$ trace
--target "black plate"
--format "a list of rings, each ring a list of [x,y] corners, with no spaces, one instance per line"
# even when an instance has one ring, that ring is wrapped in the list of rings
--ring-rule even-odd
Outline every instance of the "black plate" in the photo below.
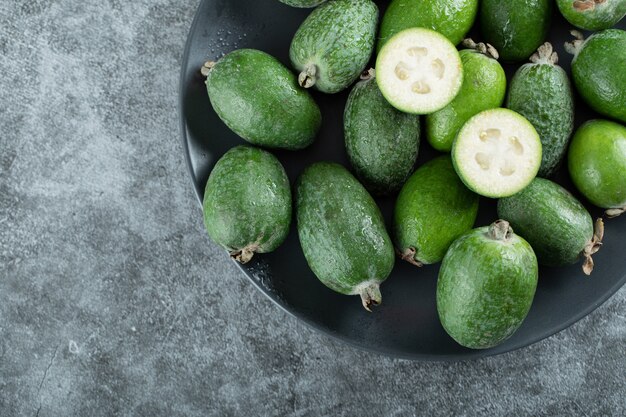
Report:
[[[309,269],[302,253],[294,226],[285,244],[273,253],[255,257],[251,263],[241,268],[255,286],[279,306],[316,329],[356,346],[398,357],[422,360],[459,360],[503,353],[531,344],[562,330],[591,312],[618,290],[626,280],[626,265],[623,242],[626,235],[626,216],[606,221],[605,245],[595,257],[596,267],[590,279],[583,274],[579,265],[559,268],[541,268],[539,285],[531,311],[520,329],[502,345],[488,350],[469,350],[458,345],[443,331],[436,314],[435,291],[439,264],[418,269],[405,262],[397,262],[392,274],[382,286],[383,304],[369,314],[363,309],[358,298],[336,294],[320,283]],[[260,49],[273,55],[288,65],[288,52],[292,35],[311,10],[291,8],[275,0],[204,0],[199,7],[188,38],[182,65],[180,97],[183,148],[197,196],[201,202],[205,183],[212,166],[230,147],[245,143],[224,125],[211,108],[199,70],[205,61],[213,60],[234,49],[246,47]],[[312,93],[322,109],[323,125],[316,142],[306,150],[296,152],[280,151],[273,152],[283,164],[292,183],[304,168],[315,161],[332,160],[348,166],[344,147],[342,129],[342,114],[348,91],[335,95]],[[550,38],[559,53],[561,65],[569,72],[571,56],[565,53],[562,44],[571,38],[567,22],[555,12]],[[485,225],[496,219],[495,201],[482,198],[476,226]],[[597,116],[577,98],[576,125]],[[377,199],[389,227],[394,198]],[[417,166],[436,155],[423,138]],[[565,171],[561,170],[557,181],[576,193]],[[601,216],[602,211],[588,205],[593,217]],[[509,80],[516,67],[509,65],[506,69]],[[379,0],[381,15],[388,2]],[[482,40],[473,32],[475,41]],[[626,28],[625,21],[619,27]]]

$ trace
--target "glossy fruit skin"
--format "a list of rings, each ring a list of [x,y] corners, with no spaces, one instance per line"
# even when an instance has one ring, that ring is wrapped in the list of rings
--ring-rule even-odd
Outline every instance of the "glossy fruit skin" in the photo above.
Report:
[[[560,66],[549,63],[529,63],[523,65],[517,70],[509,85],[506,107],[521,114],[531,122],[539,134],[542,145],[542,160],[538,175],[542,177],[549,177],[553,175],[565,155],[574,126],[574,104],[572,87],[566,72]]]
[[[606,120],[591,120],[582,125],[573,136],[568,155],[568,166],[571,177],[576,187],[590,202],[599,207],[606,208],[621,208],[626,207],[626,127],[614,122]]]
[[[233,254],[250,245],[255,245],[253,252],[264,253],[273,251],[285,240],[291,223],[292,203],[289,180],[280,162],[270,153],[261,149],[247,146],[238,146],[231,149],[218,160],[210,175],[206,185],[203,205],[204,221],[209,237]]]
[[[312,143],[321,124],[321,113],[317,105],[308,92],[298,86],[296,78],[292,72],[273,57],[261,51],[250,49],[240,49],[227,54],[217,62],[208,74],[206,81],[207,91],[213,108],[222,121],[234,132],[250,143],[269,148],[281,148],[293,150],[305,148]]]
[[[293,7],[304,8],[310,8],[315,7],[327,0],[278,0],[284,3]]]
[[[425,117],[427,139],[434,148],[443,152],[449,152],[459,130],[467,120],[476,114],[484,110],[500,107],[504,101],[506,89],[506,76],[502,67],[496,60],[474,50],[464,49],[459,52],[463,65],[464,77],[461,89],[452,102],[442,109]]]
[[[552,11],[552,0],[482,0],[479,13],[480,27],[485,41],[491,44],[498,50],[501,60],[505,62],[517,62],[525,60],[543,43],[547,35]]]
[[[394,214],[394,242],[398,251],[403,254],[409,249],[415,249],[414,261],[424,264],[431,264],[441,261],[452,242],[473,227],[477,215],[479,199],[478,195],[468,190],[456,174],[449,156],[445,155],[431,160],[419,168],[409,179],[403,187],[397,199]]]
[[[420,121],[418,116],[400,112],[388,103],[380,91],[373,77],[356,84],[349,95],[344,112],[344,133],[346,149],[350,162],[357,176],[369,191],[378,195],[388,194],[399,190],[413,170],[417,158],[420,139]]]
[[[406,29],[416,27],[422,27],[434,30],[444,35],[455,45],[461,42],[474,23],[478,8],[478,0],[393,0],[387,9],[382,19],[377,50],[379,51],[385,42],[394,35]]]
[[[511,336],[521,325],[531,306],[537,285],[538,273],[537,260],[530,245],[522,238],[512,233],[506,240],[493,239],[489,233],[490,227],[481,227],[466,233],[452,244],[443,260],[437,284],[437,309],[441,323],[448,334],[460,344],[471,349],[484,349],[496,346]]]
[[[581,253],[587,244],[592,240],[594,232],[593,219],[585,208],[574,196],[561,186],[549,180],[541,178],[535,178],[528,187],[511,197],[500,199],[498,203],[498,217],[508,221],[515,232],[529,242],[536,254],[539,264],[549,266],[560,266],[574,263],[579,260]]]
[[[316,8],[301,25],[293,38],[290,49],[290,59],[293,66],[298,72],[306,70],[309,66],[314,65],[316,69],[316,80],[313,87],[324,93],[335,93],[343,90],[355,81],[364,70],[369,60],[373,50],[378,20],[378,7],[370,0],[334,0],[325,3]]]
[[[334,291],[344,294],[355,294],[355,289],[358,285],[368,281],[383,282],[391,272],[395,261],[394,250],[379,209],[371,196],[349,171],[339,164],[326,162],[318,162],[306,168],[299,178],[296,185],[296,210],[299,239],[306,259],[310,267],[319,280]]]
[[[594,34],[585,40],[572,62],[572,75],[576,88],[587,104],[599,113],[626,123],[626,67],[626,31],[615,29],[609,29]]]
[[[556,0],[557,5],[561,13],[569,23],[581,29],[596,31],[610,28],[620,21],[626,14],[626,0],[607,0],[603,1],[593,0],[586,0],[582,1],[576,0]]]

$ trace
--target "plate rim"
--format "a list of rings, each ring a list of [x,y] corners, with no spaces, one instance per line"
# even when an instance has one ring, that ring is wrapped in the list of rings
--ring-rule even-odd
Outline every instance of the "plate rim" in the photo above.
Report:
[[[390,358],[426,362],[451,363],[469,361],[498,356],[520,350],[557,334],[570,327],[593,312],[619,291],[626,282],[626,273],[600,297],[599,301],[582,310],[560,325],[552,327],[539,333],[536,337],[527,340],[507,350],[498,351],[496,347],[484,350],[469,350],[461,354],[451,354],[437,355],[417,353],[410,354],[360,343],[344,336],[340,333],[332,332],[310,319],[292,310],[279,298],[262,286],[258,281],[254,279],[240,263],[231,259],[254,287],[283,311],[299,322],[304,324],[310,329],[329,338],[366,352],[383,355]],[[178,92],[178,112],[180,135],[187,171],[195,194],[201,208],[204,204],[197,186],[197,179],[192,166],[187,129],[187,125],[184,114],[185,105],[184,100],[189,58],[192,36],[195,32],[199,21],[200,11],[208,0],[201,0],[197,7],[189,30],[186,37],[184,49],[180,64]]]

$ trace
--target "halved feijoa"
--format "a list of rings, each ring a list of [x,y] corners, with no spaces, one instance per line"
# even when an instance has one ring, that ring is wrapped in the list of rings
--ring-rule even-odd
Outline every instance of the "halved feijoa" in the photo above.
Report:
[[[415,114],[427,114],[432,113],[444,107],[454,99],[461,87],[463,76],[462,63],[458,52],[453,44],[441,34],[425,28],[413,28],[402,31],[394,36],[383,46],[378,55],[376,66],[377,75],[376,80],[383,95],[393,106],[402,111]]]
[[[537,174],[542,159],[542,147],[539,136],[531,123],[521,115],[511,110],[499,108],[484,111],[471,118],[461,129],[453,145],[452,157],[455,168],[459,176],[468,188],[481,195],[494,198],[505,197],[515,194],[529,184]]]

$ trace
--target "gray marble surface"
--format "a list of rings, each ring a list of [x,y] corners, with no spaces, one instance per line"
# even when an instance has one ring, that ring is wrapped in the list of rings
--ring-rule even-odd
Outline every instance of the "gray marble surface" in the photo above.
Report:
[[[181,154],[177,114],[177,81],[182,48],[198,1],[152,0],[0,0],[0,416],[336,416],[499,415],[522,416],[626,416],[626,287],[588,317],[563,332],[523,350],[488,359],[462,363],[421,363],[392,359],[356,350],[316,333],[285,314],[254,289],[206,235]]]

